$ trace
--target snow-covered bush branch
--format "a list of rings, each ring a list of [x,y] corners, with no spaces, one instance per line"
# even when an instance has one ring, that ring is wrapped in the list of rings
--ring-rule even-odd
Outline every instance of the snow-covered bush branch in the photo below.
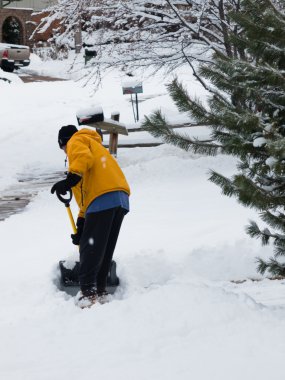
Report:
[[[106,65],[131,65],[132,67],[153,65],[159,68],[165,67],[170,70],[183,64],[196,61],[203,62],[210,60],[212,51],[220,52],[232,58],[236,53],[228,34],[238,32],[236,24],[232,22],[228,16],[229,11],[237,11],[240,6],[240,0],[195,0],[191,1],[163,0],[146,1],[138,0],[121,0],[116,2],[108,0],[58,0],[57,4],[47,9],[49,15],[43,18],[35,33],[41,32],[52,25],[55,19],[60,21],[60,27],[54,30],[53,40],[59,45],[68,43],[70,46],[74,46],[74,33],[75,25],[81,25],[83,40],[86,44],[96,46],[98,53],[96,61]]]

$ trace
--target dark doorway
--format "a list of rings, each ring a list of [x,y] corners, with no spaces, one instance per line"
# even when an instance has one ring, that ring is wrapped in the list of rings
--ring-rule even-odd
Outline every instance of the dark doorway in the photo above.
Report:
[[[3,24],[2,31],[3,42],[14,44],[23,44],[23,30],[22,26],[20,22],[16,17],[10,16],[5,20]]]

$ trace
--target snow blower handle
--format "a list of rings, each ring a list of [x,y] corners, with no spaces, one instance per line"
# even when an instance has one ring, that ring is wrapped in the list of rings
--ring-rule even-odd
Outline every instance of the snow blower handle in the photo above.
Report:
[[[70,207],[70,202],[72,199],[72,195],[73,195],[71,190],[68,190],[67,193],[69,193],[69,197],[68,198],[64,198],[62,195],[57,192],[56,193],[57,196],[60,201],[65,204],[70,221],[74,234],[78,233],[77,232],[77,230],[72,213]]]

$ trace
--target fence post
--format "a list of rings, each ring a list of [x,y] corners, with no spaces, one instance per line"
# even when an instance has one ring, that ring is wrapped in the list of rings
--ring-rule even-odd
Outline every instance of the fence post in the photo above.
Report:
[[[118,136],[118,134],[113,132],[112,132],[110,133],[109,142],[109,152],[115,157],[117,157]],[[120,113],[118,112],[113,112],[111,116],[111,119],[119,122],[120,117]]]

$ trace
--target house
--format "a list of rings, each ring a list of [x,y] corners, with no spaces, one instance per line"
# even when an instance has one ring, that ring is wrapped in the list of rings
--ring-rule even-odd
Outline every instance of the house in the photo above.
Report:
[[[22,0],[18,1],[11,1],[11,3],[6,7],[13,8],[29,8],[34,10],[32,11],[40,11],[57,2],[55,1],[57,0]]]

